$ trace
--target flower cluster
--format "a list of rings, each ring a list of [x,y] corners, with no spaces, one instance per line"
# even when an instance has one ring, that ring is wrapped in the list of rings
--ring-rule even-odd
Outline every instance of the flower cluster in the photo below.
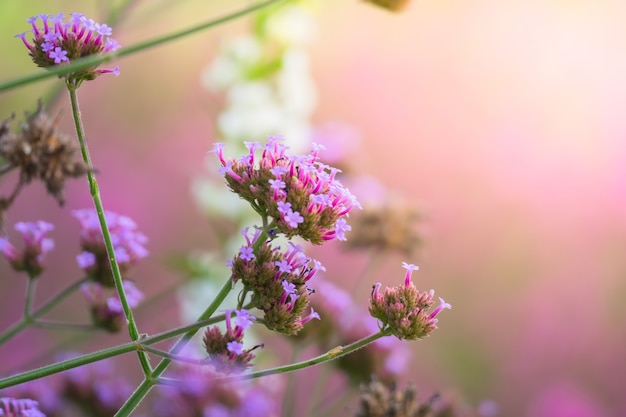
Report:
[[[19,182],[12,196],[4,202],[5,207],[0,207],[0,211],[7,209],[10,205],[22,186],[28,184],[34,179],[39,179],[44,183],[48,192],[62,205],[63,201],[63,191],[66,179],[79,177],[85,174],[86,170],[80,155],[78,144],[75,140],[58,129],[58,117],[53,118],[44,111],[43,105],[40,101],[37,110],[34,114],[26,114],[26,120],[21,125],[21,130],[16,133],[10,132],[8,123],[11,119],[5,120],[0,126],[0,154],[6,161],[7,167],[20,169],[20,177]]]
[[[0,416],[13,417],[45,417],[45,415],[39,410],[37,401],[29,399],[20,399],[8,398],[0,398]]]
[[[105,24],[99,24],[79,13],[72,13],[69,22],[64,22],[63,12],[56,15],[41,14],[30,18],[26,21],[31,24],[32,30],[17,35],[28,49],[33,62],[40,67],[48,67],[65,63],[69,63],[83,57],[115,51],[121,46],[111,37],[112,29]],[[94,80],[99,74],[110,73],[119,74],[119,68],[98,70],[96,65],[79,71],[64,75],[69,81],[81,82],[85,80]],[[33,35],[32,40],[26,39],[29,32]]]
[[[313,310],[307,316],[303,315],[309,304],[309,296],[312,291],[307,286],[307,282],[320,270],[325,269],[319,262],[306,256],[300,246],[289,241],[285,252],[279,247],[273,247],[268,241],[258,242],[261,231],[255,230],[250,237],[248,228],[241,232],[246,239],[247,244],[241,247],[238,254],[234,258],[231,263],[233,281],[241,281],[244,286],[244,297],[247,292],[252,292],[251,304],[264,312],[264,323],[268,329],[287,334],[297,334],[306,322],[319,317]]]
[[[113,359],[106,359],[94,363],[74,368],[62,373],[45,378],[10,387],[2,391],[6,396],[18,398],[31,398],[38,403],[38,408],[44,414],[33,414],[33,416],[60,417],[75,416],[108,417],[114,415],[132,392],[133,387],[123,374],[120,369],[116,367]],[[79,356],[79,352],[64,352],[56,358],[61,361]],[[0,405],[0,416],[4,416],[1,411]],[[13,416],[10,412],[7,416]]]
[[[14,229],[21,233],[24,241],[24,248],[21,253],[12,245],[6,237],[0,237],[0,250],[10,263],[13,268],[18,271],[26,271],[32,279],[39,276],[43,270],[44,255],[54,248],[54,240],[44,237],[47,233],[55,228],[52,224],[43,221],[31,222],[20,222],[15,224]]]
[[[114,287],[114,282],[97,213],[92,209],[74,210],[72,214],[79,220],[81,228],[80,235],[80,242],[83,252],[77,256],[78,265],[84,270],[90,279],[107,287]],[[131,266],[141,259],[147,256],[148,252],[144,245],[147,241],[146,236],[138,231],[135,222],[128,217],[111,212],[105,210],[104,214],[108,225],[115,254],[121,273],[125,274]]]
[[[379,331],[377,321],[370,317],[362,306],[356,304],[350,294],[328,281],[317,279],[316,284],[316,297],[312,298],[311,303],[322,317],[331,317],[331,320],[322,320],[306,327],[299,335],[318,345],[321,351],[327,351],[338,345],[345,345],[368,336]],[[406,371],[410,358],[410,351],[408,345],[395,337],[385,337],[377,340],[367,347],[341,357],[331,363],[346,374],[350,383],[357,385],[374,374],[383,381],[393,381]]]
[[[224,373],[237,373],[242,372],[248,367],[255,356],[252,352],[256,347],[248,350],[244,349],[243,341],[244,331],[250,327],[256,318],[248,313],[245,309],[231,311],[227,310],[225,313],[226,333],[223,333],[218,326],[209,327],[205,332],[204,339],[204,347],[209,356],[209,363],[214,367],[217,372]],[[230,315],[234,314],[234,320]]]
[[[157,417],[204,416],[253,417],[274,417],[278,415],[275,401],[268,391],[270,385],[266,384],[259,386],[251,385],[251,381],[238,380],[229,382],[219,381],[218,376],[209,367],[182,365],[168,375],[176,384],[158,387],[160,395],[154,396],[154,400],[150,405],[149,415]]]
[[[291,155],[286,152],[288,148],[280,142],[279,138],[271,137],[263,148],[261,158],[257,161],[255,154],[262,144],[255,142],[245,142],[250,153],[237,160],[224,158],[223,152],[224,144],[216,143],[212,151],[216,153],[222,165],[219,172],[224,175],[230,189],[248,202],[261,216],[273,218],[277,229],[288,238],[299,236],[315,244],[334,239],[345,240],[345,232],[351,229],[344,219],[354,207],[361,207],[355,197],[335,177],[339,170],[321,163],[318,158],[319,146],[314,146],[310,155]]]
[[[110,332],[116,332],[120,330],[126,322],[123,308],[117,293],[109,297],[105,296],[105,288],[97,282],[93,283],[86,283],[81,286],[81,290],[89,305],[91,311],[92,321],[96,326],[104,329]],[[137,307],[144,297],[143,293],[137,288],[132,281],[125,280],[123,283],[127,301],[130,308]]]
[[[445,308],[451,309],[451,305],[440,298],[440,305],[431,312],[428,311],[433,303],[434,290],[420,293],[411,281],[411,273],[419,267],[403,262],[403,267],[407,270],[404,285],[391,288],[387,287],[382,295],[379,290],[381,283],[375,285],[371,295],[369,309],[371,316],[379,320],[383,329],[389,328],[393,335],[400,339],[414,340],[424,338],[437,328],[436,324],[438,320],[436,316]]]

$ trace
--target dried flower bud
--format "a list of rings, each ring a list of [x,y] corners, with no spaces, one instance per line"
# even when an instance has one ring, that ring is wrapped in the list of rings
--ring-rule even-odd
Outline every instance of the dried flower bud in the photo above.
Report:
[[[349,248],[367,248],[374,247],[384,250],[399,251],[409,256],[413,254],[420,243],[420,239],[414,227],[418,214],[416,210],[406,205],[391,202],[378,207],[365,207],[363,211],[356,214],[351,221],[353,227],[350,240],[346,243]]]
[[[414,340],[424,338],[437,328],[436,324],[438,320],[436,316],[445,308],[451,309],[451,305],[440,298],[440,305],[431,312],[428,311],[433,303],[434,290],[420,293],[411,281],[411,273],[419,267],[403,262],[403,267],[407,270],[404,285],[385,289],[384,293],[380,293],[380,284],[375,285],[371,294],[369,311],[371,316],[379,320],[383,329],[389,328],[393,335],[400,339]]]
[[[407,7],[411,0],[365,0],[365,1],[394,12],[398,12],[402,11]]]
[[[26,120],[21,126],[21,131],[17,133],[11,133],[8,127],[8,123],[11,119],[5,120],[0,127],[0,154],[7,162],[5,170],[12,168],[20,168],[20,181],[13,195],[0,206],[0,210],[6,210],[10,205],[23,185],[30,183],[34,179],[38,179],[45,183],[48,192],[62,205],[63,201],[63,191],[66,179],[79,177],[85,174],[86,170],[80,155],[78,143],[70,137],[58,130],[58,117],[52,118],[43,110],[43,106],[40,101],[37,111],[33,114],[26,113]]]

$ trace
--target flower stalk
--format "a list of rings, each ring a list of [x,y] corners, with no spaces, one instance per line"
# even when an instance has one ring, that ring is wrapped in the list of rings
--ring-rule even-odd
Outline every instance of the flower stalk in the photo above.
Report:
[[[77,136],[80,144],[81,152],[87,172],[87,177],[91,195],[95,206],[102,232],[116,288],[128,326],[130,336],[132,341],[137,341],[139,338],[139,332],[125,292],[119,265],[117,261],[109,230],[104,212],[104,209],[93,167],[87,143],[85,137],[77,95],[77,90],[79,81],[68,81],[67,84]],[[139,359],[145,376],[151,372],[151,367],[148,356],[145,352],[138,352]]]

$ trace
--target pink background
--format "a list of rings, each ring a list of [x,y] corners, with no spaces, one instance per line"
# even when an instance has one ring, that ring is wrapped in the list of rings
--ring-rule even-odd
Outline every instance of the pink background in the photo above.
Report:
[[[403,14],[395,15],[354,0],[324,6],[319,14],[319,36],[310,51],[321,103],[314,121],[340,120],[358,128],[365,143],[353,157],[354,172],[375,175],[389,188],[413,201],[424,215],[420,227],[425,243],[415,260],[392,253],[385,258],[375,279],[394,285],[402,280],[401,260],[421,265],[414,282],[424,289],[432,288],[454,306],[441,315],[440,329],[428,339],[413,344],[414,358],[411,379],[426,396],[433,390],[450,388],[461,392],[473,405],[490,398],[499,404],[503,416],[602,417],[625,415],[626,269],[626,116],[626,45],[626,4],[618,1],[500,0],[417,1]],[[209,225],[192,201],[189,181],[201,174],[213,137],[213,121],[220,101],[200,87],[200,76],[219,40],[245,27],[239,22],[121,60],[122,77],[103,77],[80,88],[82,111],[106,208],[132,216],[150,239],[151,258],[132,271],[147,295],[157,294],[181,279],[176,272],[162,266],[167,255],[195,248],[210,248],[213,241]],[[66,209],[59,209],[38,183],[25,190],[9,213],[8,223],[41,219],[56,223],[57,249],[40,284],[39,300],[79,276],[72,260],[78,249],[77,226],[67,210],[90,206],[85,180],[73,180],[68,184]],[[186,27],[231,7],[208,10],[199,1],[163,9],[142,3],[114,33],[123,46],[165,31]],[[0,44],[6,52],[0,75],[5,79],[36,71],[13,35],[28,28],[22,19],[42,11],[3,4]],[[3,369],[16,369],[28,363],[49,363],[39,356],[50,332],[34,330],[1,347]],[[0,261],[0,328],[20,318],[23,279]],[[315,255],[349,287],[366,265],[365,256],[336,253],[333,248],[315,250]],[[43,83],[0,95],[0,120],[29,108],[51,83]],[[170,299],[149,305],[138,315],[142,331],[153,333],[177,322]],[[85,308],[78,296],[75,305],[58,309],[55,318],[75,318]],[[102,346],[126,340],[126,336],[88,335]],[[71,134],[70,113],[64,98],[55,109],[63,109],[62,127]],[[14,178],[0,181],[3,196],[11,189]],[[70,11],[57,0],[45,11]]]

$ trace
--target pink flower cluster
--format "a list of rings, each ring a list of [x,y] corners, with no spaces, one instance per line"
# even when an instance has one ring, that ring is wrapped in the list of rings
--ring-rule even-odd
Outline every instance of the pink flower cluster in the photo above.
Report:
[[[250,237],[247,227],[242,233],[246,239],[247,244],[241,247],[239,252],[231,262],[232,274],[233,281],[241,281],[244,286],[242,300],[248,292],[252,294],[251,302],[254,307],[258,308],[264,312],[264,323],[268,329],[287,334],[297,334],[307,322],[314,318],[320,319],[313,309],[308,315],[304,315],[309,305],[309,297],[312,292],[307,286],[307,282],[320,270],[325,269],[317,260],[307,257],[300,246],[289,242],[287,249],[283,251],[280,247],[272,247],[268,240],[259,244],[258,240],[261,232],[256,229]]]
[[[252,325],[256,318],[250,314],[244,309],[239,310],[226,310],[225,315],[226,330],[223,334],[221,330],[217,325],[206,329],[204,337],[204,343],[205,349],[209,356],[209,363],[214,366],[216,371],[222,373],[239,373],[244,371],[248,367],[252,365],[250,363],[256,356],[250,352],[256,348],[246,350],[243,346],[243,341],[244,331]],[[234,319],[230,316],[234,313]]]
[[[79,220],[81,228],[80,235],[80,243],[83,250],[77,257],[77,263],[87,274],[93,280],[107,287],[114,287],[114,282],[98,217],[94,209],[73,210],[72,215]],[[147,237],[137,230],[137,226],[133,220],[126,216],[120,215],[113,212],[105,211],[105,215],[117,261],[123,274],[139,260],[147,256],[148,252],[144,246],[147,241]]]
[[[259,142],[246,142],[249,153],[238,160],[225,158],[223,154],[224,143],[216,143],[212,151],[216,153],[222,165],[220,172],[225,178],[231,190],[247,201],[261,216],[274,218],[275,227],[288,238],[299,236],[315,244],[334,239],[346,240],[345,233],[351,229],[345,219],[354,207],[361,207],[355,197],[336,179],[337,169],[321,163],[318,158],[319,150],[323,148],[316,144],[309,155],[292,155],[287,153],[288,147],[280,143],[280,138],[271,137],[264,147]],[[257,160],[256,151],[262,149],[261,157]]]
[[[371,316],[379,320],[381,324],[381,329],[389,329],[393,335],[400,339],[414,340],[424,338],[437,328],[436,324],[438,320],[436,316],[445,308],[450,309],[452,306],[439,297],[440,305],[431,312],[427,311],[433,304],[434,291],[419,292],[411,281],[411,273],[419,268],[415,265],[403,262],[403,267],[407,270],[404,285],[385,289],[384,293],[380,293],[380,283],[375,285],[371,295],[369,309]]]
[[[63,14],[53,15],[42,14],[26,19],[31,25],[32,30],[17,35],[28,49],[33,62],[40,67],[47,67],[71,62],[80,58],[96,54],[100,54],[117,50],[120,46],[114,39],[110,38],[112,31],[110,27],[105,24],[99,24],[79,13],[72,13],[69,23],[65,22]],[[112,73],[119,76],[119,68],[98,70],[94,66],[64,76],[79,81],[95,79],[99,74]],[[34,36],[30,42],[26,37],[30,32]]]
[[[35,222],[19,222],[15,224],[14,229],[21,233],[24,241],[24,249],[20,252],[12,245],[6,237],[0,237],[0,250],[10,263],[13,268],[18,271],[25,271],[33,278],[39,276],[43,270],[44,255],[54,248],[54,240],[44,237],[47,233],[55,228],[52,224],[42,221]]]
[[[98,327],[113,333],[121,330],[126,322],[126,319],[120,299],[117,293],[108,297],[106,296],[104,287],[95,281],[94,283],[86,283],[81,286],[81,290],[85,298],[89,305],[91,312],[92,322]],[[132,281],[125,280],[123,284],[126,297],[129,307],[133,308],[137,307],[144,297],[143,293],[136,287]]]

